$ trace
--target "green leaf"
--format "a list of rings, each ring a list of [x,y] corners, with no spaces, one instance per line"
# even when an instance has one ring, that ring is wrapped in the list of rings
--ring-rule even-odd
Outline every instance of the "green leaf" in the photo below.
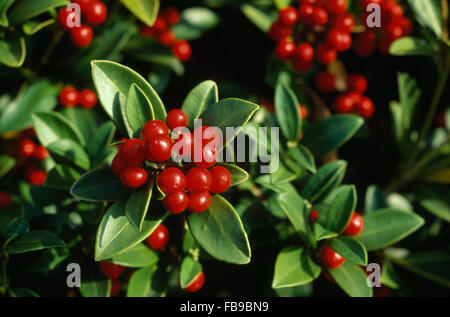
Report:
[[[172,27],[172,30],[175,34],[177,38],[181,38],[187,40],[193,40],[201,37],[204,32],[217,26],[219,22],[219,16],[214,12],[206,8],[202,7],[193,7],[185,9],[181,13],[181,18],[180,22],[176,25]]]
[[[267,33],[274,19],[268,14],[261,10],[249,4],[244,4],[240,7],[245,16],[252,22],[260,29],[264,32]]]
[[[330,230],[339,233],[343,231],[349,222],[353,212],[355,210],[357,201],[356,188],[352,185],[346,185],[338,188],[332,203],[326,219],[326,227]]]
[[[367,265],[367,261],[368,257],[367,252],[365,248],[362,243],[357,240],[350,237],[345,236],[341,236],[330,240],[329,243],[330,247],[336,252],[343,256],[347,260],[359,265]]]
[[[133,84],[130,88],[128,94],[125,107],[126,111],[126,116],[129,124],[135,135],[144,125],[144,124],[151,120],[154,120],[155,117],[152,106],[149,100],[141,89],[137,85]]]
[[[144,23],[149,26],[153,25],[157,17],[160,4],[160,0],[120,0],[123,5],[139,19]]]
[[[363,269],[356,265],[346,260],[342,266],[336,269],[329,269],[328,271],[331,276],[336,283],[343,289],[346,294],[352,297],[372,297],[373,289],[367,285],[367,276]]]
[[[331,231],[326,228],[319,223],[315,223],[314,225],[314,229],[315,235],[317,241],[333,238],[338,236],[338,233]]]
[[[84,141],[78,128],[71,122],[60,114],[55,112],[41,112],[32,114],[32,119],[35,130],[41,144],[46,147],[50,144],[59,140],[68,139],[73,141],[83,146],[85,145]]]
[[[307,181],[301,193],[302,196],[312,202],[323,198],[331,192],[342,180],[344,176],[347,164],[345,161],[339,160],[327,164],[318,169],[316,174],[312,175]]]
[[[189,255],[182,260],[180,271],[180,275],[179,280],[181,288],[183,289],[187,288],[202,271],[202,266],[200,262],[196,261]]]
[[[151,266],[155,265],[158,261],[158,255],[153,251],[142,243],[140,243],[123,253],[119,255],[112,258],[111,262],[122,266],[135,268]]]
[[[47,177],[45,182],[45,186],[52,188],[66,190],[70,190],[75,181],[80,177],[80,173],[77,171],[67,166],[61,165],[56,165],[48,172]]]
[[[211,204],[208,210],[202,213],[192,213],[187,218],[190,230],[195,239],[209,254],[219,260],[226,262],[238,264],[246,264],[250,262],[251,252],[248,238],[238,214],[231,204],[228,203],[225,199],[218,195],[213,195]]]
[[[149,267],[144,267],[140,269],[133,273],[130,279],[127,289],[127,297],[148,297],[151,287],[152,278],[156,270],[156,266],[147,266]]]
[[[8,10],[15,0],[0,0],[0,26],[7,27],[9,26],[9,22],[7,16],[7,12]]]
[[[77,127],[80,132],[85,144],[90,145],[93,141],[93,136],[97,130],[97,124],[95,114],[95,112],[89,109],[86,109],[71,107],[65,108],[60,111],[60,114],[70,121]]]
[[[96,202],[107,201],[115,201],[129,195],[132,191],[131,189],[127,188],[122,185],[118,176],[114,174],[111,168],[107,167],[97,168],[90,171],[81,176],[73,185],[71,189],[71,194],[76,197],[83,200]]]
[[[302,121],[298,111],[299,103],[295,94],[288,86],[281,82],[279,82],[276,87],[274,105],[275,103],[275,112],[278,123],[280,127],[281,131],[287,140],[293,142],[297,142],[299,138],[300,134],[302,130]]]
[[[64,242],[53,233],[49,231],[43,230],[36,230],[24,234],[10,241],[8,241],[4,247],[4,252],[11,254],[17,254],[40,250],[56,247],[62,247],[65,245]]]
[[[11,297],[22,297],[20,298],[29,297],[39,297],[39,295],[35,292],[31,290],[24,288],[15,288],[10,290],[9,290]]]
[[[304,134],[302,141],[303,144],[311,150],[313,154],[320,156],[324,155],[340,147],[354,135],[365,122],[362,118],[355,115],[335,115],[331,117],[320,121],[311,125],[309,125]]]
[[[417,199],[423,208],[434,215],[450,223],[450,190],[446,186],[435,184],[419,184],[416,193]]]
[[[430,0],[426,1],[408,0],[408,2],[413,11],[416,18],[421,25],[423,27],[433,32],[436,37],[441,38],[442,36],[442,26],[441,13],[440,0]]]
[[[147,81],[140,75],[131,69],[127,67],[117,63],[109,61],[100,61],[92,61],[92,72],[94,81],[98,94],[99,98],[104,109],[109,116],[113,119],[113,110],[117,105],[119,103],[125,105],[128,92],[132,84],[136,84],[145,94],[149,100],[153,108],[156,119],[164,121],[166,116],[166,111],[160,98]]]
[[[16,162],[16,160],[12,157],[8,155],[0,155],[0,178],[4,176],[7,173],[15,166]]]
[[[149,184],[133,192],[126,202],[125,209],[125,213],[129,221],[136,229],[141,230],[145,218],[148,210],[152,194],[154,179],[152,179]]]
[[[6,40],[0,40],[0,63],[4,64],[10,67],[19,67],[23,64],[25,59],[26,53],[25,39],[22,37],[17,37],[15,38],[10,38]]]
[[[224,163],[220,162],[215,165],[219,165],[225,167],[230,172],[231,176],[231,182],[230,186],[235,186],[240,184],[243,183],[249,179],[249,175],[245,170],[234,164]]]
[[[0,118],[0,134],[13,131],[19,131],[29,127],[32,124],[31,119],[31,114],[40,111],[51,111],[57,104],[58,88],[46,80],[39,80],[24,90],[24,92],[18,95],[14,102],[10,103],[3,112]]]
[[[389,207],[383,193],[379,187],[375,185],[370,185],[367,189],[365,197],[365,211],[368,213],[378,209]]]
[[[399,241],[411,234],[424,224],[424,220],[416,214],[392,208],[387,208],[385,209],[377,210],[368,214],[363,216],[364,222],[364,226],[363,230],[356,238],[363,243],[367,250],[371,251],[386,247]]]
[[[286,247],[278,254],[275,265],[275,271],[272,286],[274,288],[280,288],[304,285],[313,281],[320,275],[321,269],[311,258],[303,248],[293,247]]]
[[[95,167],[105,162],[105,161],[112,152],[113,154],[116,150],[115,148],[110,146],[113,140],[116,130],[115,125],[111,122],[106,122],[96,131],[91,142],[88,143],[87,151],[92,159],[92,166]]]
[[[11,9],[8,15],[9,20],[10,24],[14,25],[19,24],[41,14],[51,10],[55,8],[67,5],[70,3],[68,0],[41,0],[37,1],[33,0],[19,0],[15,6]]]
[[[125,214],[125,200],[120,200],[112,205],[105,214],[99,226],[96,239],[95,252],[95,260],[100,261],[117,256],[127,251],[148,237],[152,232],[163,220],[166,216],[165,212],[156,211],[148,214],[144,220],[141,231],[139,231],[129,222],[127,217]]]
[[[61,248],[53,248],[45,250],[41,254],[36,261],[33,261],[32,265],[26,269],[29,272],[47,272],[55,269],[69,257],[69,251],[67,247]]]
[[[408,37],[403,37],[394,41],[390,47],[390,54],[398,56],[412,56],[416,55],[421,56],[434,56],[438,53],[438,49],[433,43],[421,38],[406,36]]]
[[[67,139],[62,139],[51,143],[47,145],[47,149],[50,153],[53,159],[57,162],[64,164],[72,165],[73,167],[82,169],[83,170],[89,170],[90,166],[90,162],[88,154],[84,150],[79,144],[71,140]]]
[[[201,114],[200,118],[203,120],[201,125],[215,127],[220,129],[224,135],[225,139],[227,132],[226,134],[227,127],[234,129],[233,137],[228,138],[224,143],[223,146],[225,146],[232,141],[235,136],[241,132],[243,127],[245,126],[252,116],[259,108],[259,106],[250,102],[235,98],[226,98],[210,106]]]
[[[303,198],[296,193],[284,193],[277,196],[276,200],[280,208],[287,217],[293,226],[296,232],[300,233],[305,242],[309,241],[310,232],[309,227],[307,223],[306,211],[305,211]]]
[[[109,297],[111,289],[111,280],[101,275],[98,271],[97,265],[89,265],[85,272],[82,271],[81,278],[82,276],[80,291],[83,297]]]
[[[309,149],[303,146],[303,145],[299,145],[296,147],[289,147],[288,150],[289,155],[295,162],[300,168],[305,169],[311,172],[311,173],[315,173],[316,172],[316,168],[314,158],[312,154],[309,150]]]
[[[22,25],[23,32],[27,35],[31,36],[43,29],[55,23],[55,19],[48,19],[48,20],[41,22],[43,21],[34,21],[32,20],[28,21]]]
[[[186,113],[188,120],[188,127],[191,128],[194,126],[194,119],[196,119],[210,106],[218,102],[218,88],[216,83],[212,81],[208,80],[203,82],[199,84],[191,90],[184,101],[181,109]]]
[[[1,209],[0,216],[0,235],[4,234],[7,227],[10,222],[17,218],[22,218],[24,215],[24,209],[22,205],[18,203],[14,203],[10,205]]]

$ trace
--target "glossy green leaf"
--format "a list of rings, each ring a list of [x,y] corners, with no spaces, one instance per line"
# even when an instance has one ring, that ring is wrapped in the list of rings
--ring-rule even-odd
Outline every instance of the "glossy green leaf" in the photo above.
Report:
[[[408,0],[408,2],[413,11],[416,18],[421,25],[423,27],[433,32],[436,37],[440,38],[442,35],[442,26],[441,13],[440,0],[430,0],[426,1]]]
[[[319,198],[323,198],[342,181],[346,170],[347,162],[339,160],[327,164],[318,169],[317,172],[308,179],[301,193],[302,197],[306,198],[312,202],[319,199]]]
[[[68,5],[70,2],[67,0],[41,0],[37,1],[33,0],[19,0],[15,6],[9,11],[8,16],[11,25],[15,25],[30,19],[52,9],[63,6]]]
[[[418,229],[424,224],[424,220],[416,214],[392,208],[387,208],[385,209],[377,210],[368,214],[363,216],[364,222],[364,226],[363,230],[356,238],[363,243],[367,250],[371,251],[385,247],[395,243],[401,240],[411,234]]]
[[[300,134],[302,130],[302,120],[299,113],[298,106],[299,108],[299,103],[295,94],[288,86],[283,83],[279,82],[276,87],[274,105],[275,103],[275,111],[276,117],[282,133],[287,140],[293,142],[297,142],[299,138]]]
[[[51,111],[57,104],[57,96],[59,91],[58,88],[46,80],[38,80],[26,89],[20,94],[17,97],[13,102],[9,104],[0,117],[0,134],[12,131],[20,131],[32,125],[31,114],[40,111]]]
[[[1,209],[0,216],[0,235],[3,235],[7,227],[10,222],[17,218],[23,218],[24,214],[24,209],[22,205],[18,203],[12,203],[12,204],[8,206]]]
[[[380,188],[375,185],[370,185],[367,189],[365,197],[365,210],[367,213],[375,210],[384,208],[388,207],[388,205],[385,198],[383,193]]]
[[[329,269],[328,271],[331,276],[336,283],[343,289],[346,294],[352,297],[372,297],[373,289],[367,285],[367,276],[363,269],[357,265],[352,263],[346,260],[343,265],[336,269]]]
[[[202,272],[202,266],[200,262],[196,261],[189,255],[185,257],[184,257],[182,261],[180,271],[180,275],[179,279],[181,288],[184,289],[186,288],[192,283],[196,276]]]
[[[289,147],[288,150],[289,155],[295,163],[295,164],[299,166],[300,168],[305,169],[312,173],[316,173],[316,168],[314,158],[312,154],[309,150],[309,149],[301,145],[299,145],[295,147]]]
[[[0,40],[0,63],[10,67],[19,67],[23,64],[25,59],[26,53],[25,39],[22,37],[18,37],[14,38],[10,38],[6,40]]]
[[[260,29],[264,32],[268,32],[269,29],[274,19],[270,15],[263,11],[249,4],[244,4],[240,7],[245,16],[252,22]]]
[[[393,42],[389,50],[391,55],[402,56],[411,56],[415,55],[424,56],[432,56],[437,55],[438,51],[437,47],[433,44],[424,39],[415,37],[411,37],[407,36],[408,37],[403,37]]]
[[[55,161],[63,164],[67,164],[83,170],[89,170],[90,166],[90,160],[88,155],[82,147],[77,143],[71,140],[67,139],[62,139],[51,143],[47,145],[47,149],[50,153],[52,157]]]
[[[134,191],[128,199],[125,206],[125,213],[129,221],[136,229],[141,230],[145,218],[147,213],[152,195],[154,180],[152,179],[148,185],[144,186],[139,189]]]
[[[306,221],[307,221],[306,212],[304,206],[304,202],[303,198],[296,193],[284,193],[277,196],[276,200],[280,208],[287,217],[293,226],[296,232],[300,233],[303,239],[307,242],[309,241],[308,236],[309,238],[310,232],[309,227]]]
[[[32,114],[32,119],[35,130],[40,142],[46,147],[50,144],[59,140],[68,139],[83,146],[84,146],[84,141],[77,127],[71,122],[60,114],[55,112],[40,112]]]
[[[80,173],[72,168],[67,166],[61,165],[56,165],[47,173],[47,177],[45,182],[45,186],[57,189],[70,190],[75,181],[80,177]]]
[[[69,107],[61,110],[59,113],[71,122],[77,127],[80,132],[85,144],[90,145],[93,141],[93,135],[97,132],[98,127],[96,119],[95,112],[90,109],[86,109],[75,107]]]
[[[446,186],[435,184],[419,184],[416,193],[417,199],[424,209],[436,216],[450,223],[450,190]]]
[[[344,230],[346,226],[349,222],[352,214],[356,207],[357,199],[356,190],[353,185],[346,185],[338,188],[332,203],[329,211],[327,215],[326,223],[326,227],[330,230],[338,233]]]
[[[315,223],[314,225],[314,229],[315,237],[317,241],[333,238],[339,235],[338,234],[338,233],[331,231],[326,228],[319,223]]]
[[[113,110],[117,105],[118,103],[125,104],[129,89],[132,84],[136,84],[145,94],[149,100],[153,108],[156,119],[165,121],[166,111],[160,98],[147,81],[140,75],[131,69],[115,62],[97,60],[99,61],[92,61],[92,72],[94,81],[100,101],[108,115],[113,119]]]
[[[156,266],[148,266],[137,270],[132,275],[129,282],[127,289],[127,297],[148,297],[151,289],[151,284],[153,275],[156,270]]]
[[[367,252],[365,248],[362,243],[357,240],[347,236],[341,236],[330,240],[329,243],[330,247],[336,252],[343,256],[347,260],[359,265],[367,265],[367,261],[368,257]]]
[[[202,213],[193,213],[186,217],[192,234],[196,240],[203,248],[207,252],[216,259],[231,263],[240,264],[244,264],[249,263],[251,255],[250,247],[247,235],[244,229],[240,218],[233,206],[227,202],[224,198],[215,194],[212,198],[211,204],[208,210]]]
[[[30,20],[23,24],[22,28],[24,33],[29,36],[33,35],[43,29],[55,23],[55,19],[48,19],[48,20],[41,22],[43,21],[36,21]]]
[[[152,107],[149,100],[144,93],[137,85],[133,84],[130,88],[128,94],[125,109],[126,107],[126,116],[129,124],[135,135],[148,121],[156,119]]]
[[[172,27],[172,30],[175,34],[177,38],[181,38],[187,40],[193,40],[201,37],[204,32],[217,26],[219,22],[219,16],[214,12],[207,8],[201,7],[192,7],[186,9],[181,12],[181,18],[180,22]]]
[[[132,192],[132,190],[123,186],[120,181],[119,177],[113,173],[112,169],[108,167],[97,168],[90,171],[81,176],[73,185],[71,189],[71,194],[76,197],[83,200],[96,202],[107,201],[115,201],[127,196]]]
[[[32,272],[47,272],[53,270],[63,263],[69,256],[69,251],[67,247],[61,248],[53,248],[45,250],[42,253],[27,269],[27,271]]]
[[[364,121],[361,117],[354,115],[335,115],[331,117],[320,121],[311,125],[306,129],[302,142],[305,146],[309,148],[313,154],[320,156],[324,155],[340,147],[354,135],[364,123]]]
[[[317,278],[320,275],[321,269],[311,258],[307,253],[305,249],[296,247],[288,247],[279,252],[275,265],[275,271],[272,286],[274,288],[280,288],[297,286],[306,284],[311,282]]]
[[[9,22],[7,16],[7,12],[8,10],[15,0],[0,0],[0,26],[4,27],[8,27],[9,26]]]
[[[91,158],[92,162],[91,166],[95,167],[105,162],[105,161],[111,153],[113,153],[117,150],[111,146],[116,130],[115,125],[111,122],[107,122],[100,126],[97,130],[93,136],[92,141],[88,143],[87,150]]]
[[[8,242],[4,247],[4,252],[12,254],[17,254],[40,250],[45,249],[56,247],[64,247],[64,242],[53,233],[49,231],[43,230],[36,230],[24,234]]]
[[[81,279],[81,283],[80,292],[83,297],[109,297],[111,289],[111,280],[103,276],[99,273],[97,265],[92,265],[88,266],[86,270],[82,270]]]
[[[8,155],[0,155],[0,178],[4,176],[7,173],[15,166],[16,162],[16,160],[12,157]]]
[[[249,179],[249,175],[245,170],[234,164],[224,163],[221,162],[216,164],[225,167],[230,172],[231,176],[231,181],[230,186],[235,186],[240,184],[243,183]]]
[[[199,84],[191,90],[184,101],[181,109],[185,112],[188,118],[188,127],[192,128],[194,125],[194,119],[196,119],[210,106],[218,102],[218,88],[216,83],[212,81],[208,80],[203,82]]]
[[[144,23],[149,26],[152,26],[155,21],[157,17],[160,4],[160,0],[120,0],[123,5],[138,18]]]
[[[147,214],[140,231],[135,228],[128,220],[127,216],[125,214],[125,200],[120,200],[112,205],[105,214],[99,226],[96,239],[95,252],[95,260],[100,261],[117,256],[127,251],[148,237],[157,226],[163,221],[166,215],[163,211],[153,211]]]
[[[148,247],[142,243],[140,243],[125,252],[112,258],[111,262],[122,266],[135,268],[153,266],[158,262],[158,255]]]

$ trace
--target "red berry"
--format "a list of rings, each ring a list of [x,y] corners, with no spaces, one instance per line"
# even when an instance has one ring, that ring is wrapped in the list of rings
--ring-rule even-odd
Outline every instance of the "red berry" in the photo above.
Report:
[[[316,57],[318,62],[324,64],[330,64],[334,62],[336,60],[337,56],[337,51],[332,47],[326,44],[320,44],[317,46],[316,53]]]
[[[111,167],[116,175],[120,175],[121,171],[129,167],[129,165],[123,160],[119,154],[115,156],[115,157],[112,161]]]
[[[60,26],[67,30],[70,30],[78,19],[79,17],[76,16],[76,11],[73,11],[69,10],[65,7],[61,9],[60,9],[58,13],[58,22]]]
[[[314,6],[310,4],[302,4],[299,8],[299,21],[305,23],[305,24],[309,24],[313,23],[314,19]]]
[[[7,207],[13,203],[12,198],[10,194],[10,193],[4,191],[0,191],[0,209]]]
[[[163,200],[163,205],[166,210],[171,213],[176,214],[183,212],[187,207],[189,203],[189,199],[187,194],[183,191],[179,191],[171,195],[166,196]]]
[[[296,9],[292,6],[288,6],[284,8],[279,12],[279,19],[283,24],[284,26],[288,27],[292,27],[297,23],[298,19],[298,14]]]
[[[158,175],[157,179],[157,183],[160,188],[164,194],[168,195],[173,194],[179,191],[184,189],[186,186],[186,177],[183,172],[179,169],[175,167],[171,167],[166,169]]]
[[[315,210],[311,210],[310,212],[310,216],[313,222],[316,222],[319,216],[319,212]]]
[[[82,25],[79,27],[75,27],[70,29],[70,37],[72,41],[73,44],[77,47],[84,47],[88,46],[91,42],[93,37],[93,31],[91,27],[86,25]]]
[[[84,11],[83,10],[84,17],[87,23],[93,25],[97,25],[101,24],[106,20],[107,16],[107,8],[103,2],[98,0],[93,0],[89,1]]]
[[[176,40],[172,46],[172,51],[175,56],[181,61],[184,62],[188,61],[191,57],[192,53],[192,49],[189,43],[185,40],[179,39],[180,40]]]
[[[314,57],[314,50],[312,46],[308,43],[302,43],[298,45],[298,46],[295,53],[295,57],[294,57],[306,62],[312,61]]]
[[[145,243],[149,246],[148,247],[154,250],[159,250],[163,248],[167,245],[169,237],[169,233],[167,227],[162,224],[159,225],[159,226],[155,228],[151,234],[145,239]]]
[[[145,141],[152,137],[159,135],[161,135],[168,136],[169,132],[169,128],[167,126],[163,121],[157,120],[149,120],[144,126],[141,133],[142,135],[142,139]]]
[[[149,161],[156,162],[163,162],[169,160],[171,156],[172,152],[172,145],[173,147],[172,141],[168,135],[159,135],[152,137],[146,141],[145,147],[146,151],[146,157]]]
[[[212,184],[210,188],[210,191],[214,193],[221,193],[225,191],[230,187],[231,181],[231,175],[230,173],[225,167],[221,166],[214,166],[210,171],[210,172],[212,176]]]
[[[99,267],[101,274],[102,274],[106,277],[113,279],[117,278],[122,274],[125,269],[125,267],[110,262],[102,261],[100,262],[99,263]]]
[[[95,92],[89,89],[85,89],[80,92],[80,103],[81,107],[88,109],[89,109],[95,106],[96,105],[98,100],[96,95]]]
[[[386,32],[390,39],[395,40],[401,38],[403,35],[403,29],[401,24],[397,23],[390,23],[386,28]]]
[[[173,7],[168,7],[162,10],[161,9],[160,16],[164,19],[165,19],[168,25],[175,25],[179,23],[180,19],[180,14],[177,8]]]
[[[370,98],[363,96],[362,96],[360,101],[356,104],[356,108],[355,111],[362,117],[366,119],[370,118],[373,114],[375,109],[375,106],[373,102]]]
[[[351,236],[355,236],[359,234],[360,234],[363,229],[364,225],[364,221],[362,217],[358,214],[359,213],[353,212],[350,220],[343,232],[343,234]]]
[[[347,32],[334,28],[328,33],[327,38],[327,44],[332,47],[336,49],[336,51],[340,52],[348,50],[351,46],[352,40],[351,35]]]
[[[193,153],[194,139],[194,137],[192,133],[188,132],[181,132],[177,137],[174,142],[173,149],[176,153],[182,157],[190,156],[191,153]]]
[[[27,158],[31,157],[35,154],[37,149],[36,145],[32,140],[24,138],[19,140],[17,146],[17,153],[20,159],[21,158]]]
[[[342,256],[336,252],[327,244],[322,248],[320,255],[320,259],[322,264],[326,267],[330,269],[336,269],[340,267],[345,261],[346,259]]]
[[[327,7],[328,11],[336,15],[343,14],[347,9],[348,5],[347,0],[327,0],[325,3]]]
[[[199,290],[203,287],[205,280],[204,273],[202,272],[198,274],[193,280],[185,289],[186,291],[191,292],[195,292]]]
[[[187,190],[192,193],[208,192],[212,184],[212,175],[208,170],[204,168],[195,167],[190,169],[186,176],[186,180]]]
[[[304,61],[300,59],[297,58],[292,58],[291,61],[291,65],[295,71],[300,72],[308,72],[313,66],[313,61]],[[293,56],[295,57],[295,55]]]
[[[323,92],[332,92],[336,90],[336,79],[334,75],[331,72],[327,71],[323,71],[319,73],[318,73],[315,79],[316,85],[319,90]]]
[[[376,46],[376,36],[375,32],[371,31],[367,31],[363,33],[362,33],[356,37],[354,49],[357,56],[364,57],[370,56],[375,50]]]
[[[178,127],[186,127],[188,122],[188,119],[184,111],[180,109],[174,109],[170,111],[169,112],[166,118],[166,123],[169,128],[169,129],[173,130]]]
[[[279,42],[278,43],[275,49],[275,56],[280,60],[285,61],[289,59],[295,51],[296,49],[295,43],[288,39],[284,39]]]
[[[79,5],[82,12],[85,12],[87,10],[88,6],[92,1],[93,0],[71,0],[72,3],[75,3]]]
[[[205,211],[209,208],[211,201],[211,196],[209,192],[203,192],[199,193],[190,193],[189,195],[189,199],[188,210],[195,213],[200,213]]]
[[[145,159],[145,142],[139,139],[130,139],[121,145],[119,152],[122,160],[127,164],[131,166],[136,166],[142,163]]]
[[[348,113],[352,112],[355,105],[355,103],[354,99],[351,95],[347,94],[338,97],[335,101],[334,106],[334,110],[338,113]]]
[[[147,179],[148,176],[146,171],[142,168],[138,167],[128,167],[120,172],[120,179],[122,184],[126,187],[132,188],[136,188],[140,187],[146,183]]]
[[[412,21],[405,17],[403,17],[399,20],[399,24],[401,25],[403,33],[404,36],[408,36],[411,35],[413,28],[413,27],[411,22]]]
[[[79,103],[80,99],[80,95],[78,91],[72,87],[64,87],[60,92],[59,97],[59,101],[62,106],[67,107],[73,107],[77,105]]]
[[[195,129],[194,132],[194,137],[203,144],[206,144],[212,141],[220,142],[219,141],[220,136],[217,129],[213,127],[206,126],[202,126],[200,127]]]
[[[195,149],[193,161],[197,167],[204,168],[208,168],[214,165],[217,161],[218,155],[217,148],[214,146],[213,142],[211,142],[204,146],[196,145],[194,145],[194,149]],[[200,153],[197,156],[196,153]]]
[[[327,23],[328,21],[328,14],[326,10],[324,8],[320,7],[314,7],[313,18],[314,24],[321,25],[323,25]]]
[[[47,176],[47,174],[45,171],[39,170],[33,170],[35,171],[30,171],[27,176],[27,179],[30,184],[34,186],[40,186],[44,184],[46,180]]]
[[[360,94],[363,94],[367,89],[367,81],[365,77],[361,75],[357,74],[353,74],[347,77],[347,88],[349,91],[356,92]]]
[[[344,13],[344,14],[338,16],[333,22],[333,26],[336,28],[341,30],[345,32],[351,32],[355,24],[354,18],[352,14],[348,13]]]
[[[111,279],[111,283],[110,296],[111,297],[117,296],[120,292],[121,288],[121,286],[120,282],[116,279]]]
[[[278,42],[288,37],[292,34],[292,29],[283,25],[280,20],[276,20],[271,26],[268,32],[268,36],[273,40]]]
[[[49,153],[47,149],[42,145],[39,145],[36,149],[35,156],[37,160],[41,161],[49,157]]]
[[[378,49],[382,54],[387,55],[390,53],[390,47],[394,40],[386,33],[383,33],[378,42]]]
[[[308,110],[305,106],[301,105],[299,105],[299,112],[300,116],[302,119],[306,119],[307,118],[309,114]]]
[[[158,38],[161,43],[166,46],[170,46],[175,42],[176,38],[175,33],[169,30],[168,30],[161,33]]]

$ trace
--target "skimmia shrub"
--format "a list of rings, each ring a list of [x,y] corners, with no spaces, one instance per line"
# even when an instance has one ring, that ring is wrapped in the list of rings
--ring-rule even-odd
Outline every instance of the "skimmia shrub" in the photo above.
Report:
[[[0,234],[0,296],[160,297],[165,296],[349,296],[354,297],[448,295],[450,255],[448,241],[450,214],[450,118],[448,87],[450,49],[447,0],[393,0],[173,1],[145,0],[0,0]]]

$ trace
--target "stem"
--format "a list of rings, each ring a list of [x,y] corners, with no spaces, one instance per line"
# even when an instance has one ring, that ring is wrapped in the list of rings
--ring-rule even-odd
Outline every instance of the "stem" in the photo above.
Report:
[[[443,29],[443,38],[444,40],[448,40],[449,39],[448,22],[449,7],[448,6],[448,0],[441,0],[441,13]]]
[[[1,280],[0,291],[1,294],[5,294],[8,288],[9,280],[8,282],[7,269],[7,264],[9,259],[9,255],[5,253],[3,256],[2,266],[2,270],[1,274],[2,274]]]

